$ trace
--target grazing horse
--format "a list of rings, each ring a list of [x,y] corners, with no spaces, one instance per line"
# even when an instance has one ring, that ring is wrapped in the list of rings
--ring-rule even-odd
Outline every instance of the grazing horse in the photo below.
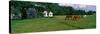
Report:
[[[75,20],[79,20],[80,18],[80,16],[78,15],[73,15],[73,18],[71,19]]]
[[[78,15],[66,15],[65,20],[67,19],[70,20],[68,19],[75,20],[79,20],[80,18],[80,16]]]
[[[68,19],[69,20],[70,18],[71,20],[73,16],[71,15],[66,15],[65,20]]]

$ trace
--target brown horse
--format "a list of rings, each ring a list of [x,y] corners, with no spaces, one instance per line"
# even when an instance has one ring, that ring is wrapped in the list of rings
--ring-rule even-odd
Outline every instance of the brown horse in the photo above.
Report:
[[[80,16],[78,15],[66,15],[65,20],[67,19],[70,20],[79,20],[80,18]]]
[[[78,15],[73,15],[73,20],[79,20],[80,18],[80,16]]]
[[[73,18],[73,16],[71,15],[66,15],[65,20],[68,19],[68,20]]]

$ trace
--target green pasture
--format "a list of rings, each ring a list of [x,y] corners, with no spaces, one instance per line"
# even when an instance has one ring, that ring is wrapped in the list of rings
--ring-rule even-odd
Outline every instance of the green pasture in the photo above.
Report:
[[[17,20],[11,20],[11,32],[14,33],[24,33],[27,32],[25,33],[30,32],[39,32],[52,31],[66,30],[70,30],[81,29],[85,29],[92,28],[96,28],[96,16],[95,15],[89,16],[88,14],[88,16],[84,18],[80,18],[80,20],[64,20],[65,16],[55,16],[52,18],[35,18],[31,19]]]

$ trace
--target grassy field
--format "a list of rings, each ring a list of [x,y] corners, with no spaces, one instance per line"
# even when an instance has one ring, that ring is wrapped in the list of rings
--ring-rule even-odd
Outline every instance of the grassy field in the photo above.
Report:
[[[88,16],[84,18],[82,18],[79,20],[74,20],[76,21],[72,20],[64,20],[65,16],[56,16],[52,18],[35,18],[31,19],[17,20],[12,20],[11,23],[11,32],[14,33],[22,33],[27,32],[25,33],[30,32],[38,32],[49,31],[53,31],[64,30],[68,30],[81,29],[94,28],[96,28],[96,16],[94,15],[90,16]]]

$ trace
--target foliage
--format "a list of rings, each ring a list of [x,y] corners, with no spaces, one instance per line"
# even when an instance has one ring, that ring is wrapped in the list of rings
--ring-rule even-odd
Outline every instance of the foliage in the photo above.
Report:
[[[43,3],[39,2],[33,2],[19,1],[10,1],[9,5],[10,3],[10,9],[12,6],[11,13],[12,13],[16,14],[21,13],[23,17],[24,17],[28,16],[26,14],[27,9],[31,7],[31,8],[35,8],[37,13],[37,15],[38,17],[42,15],[43,11],[45,11],[45,10],[49,12],[50,11],[51,11],[55,14],[53,15],[91,15],[97,12],[95,11],[91,11],[79,10],[75,10],[73,7],[69,6],[65,7],[67,6],[60,6],[56,3],[45,3],[41,2]]]

